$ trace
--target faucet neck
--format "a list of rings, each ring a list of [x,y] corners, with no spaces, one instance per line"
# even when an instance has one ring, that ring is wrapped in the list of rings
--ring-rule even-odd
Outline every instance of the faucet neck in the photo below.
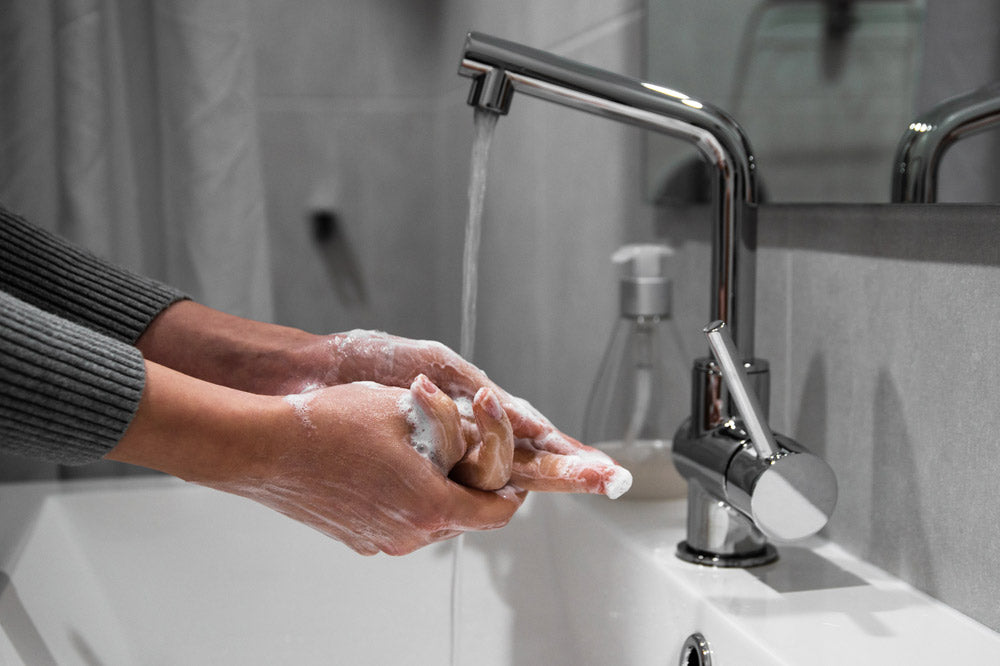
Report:
[[[501,114],[508,113],[514,91],[686,140],[695,145],[717,173],[715,222],[713,236],[711,318],[725,321],[731,328],[738,347],[748,360],[753,354],[757,184],[755,159],[749,142],[739,125],[724,111],[674,90],[593,67],[540,50],[479,33],[469,33],[458,74],[474,79],[468,103]]]

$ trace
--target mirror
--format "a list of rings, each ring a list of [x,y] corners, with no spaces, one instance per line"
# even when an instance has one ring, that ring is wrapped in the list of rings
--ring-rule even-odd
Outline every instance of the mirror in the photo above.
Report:
[[[904,128],[913,119],[920,67],[925,9],[923,0],[706,0],[695,3],[678,0],[648,0],[647,80],[672,87],[726,110],[744,127],[758,159],[762,200],[772,202],[888,202],[893,157]],[[647,192],[656,201],[687,202],[703,200],[704,165],[693,149],[669,137],[650,135],[647,139]]]

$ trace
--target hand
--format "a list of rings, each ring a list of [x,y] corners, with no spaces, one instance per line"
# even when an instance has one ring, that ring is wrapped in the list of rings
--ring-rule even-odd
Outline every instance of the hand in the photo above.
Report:
[[[526,493],[507,486],[493,493],[471,489],[447,479],[447,473],[466,452],[456,404],[422,376],[408,390],[366,383],[351,383],[283,397],[255,395],[207,383],[147,361],[147,385],[137,413],[124,438],[107,457],[160,470],[206,486],[247,497],[313,527],[364,554],[384,553],[400,555],[469,530],[491,529],[505,525],[522,502]],[[476,413],[491,427],[498,427],[489,413]]]
[[[527,402],[508,394],[490,380],[485,373],[440,343],[408,339],[364,330],[319,337],[294,329],[242,319],[184,300],[161,312],[136,344],[147,358],[198,378],[250,392],[275,395],[300,393],[306,390],[358,381],[371,381],[386,385],[408,388],[418,374],[424,374],[458,403],[470,457],[455,469],[453,477],[473,487],[489,487],[499,483],[495,477],[482,486],[486,466],[510,466],[510,479],[523,489],[600,493],[616,498],[629,488],[632,476],[604,454],[562,433]],[[499,427],[489,442],[481,441],[471,406],[480,388],[489,387],[509,421],[514,446],[509,445]]]
[[[465,433],[470,453],[452,476],[467,485],[484,489],[481,479],[487,466],[510,466],[510,481],[525,490],[600,493],[616,499],[631,486],[631,475],[602,452],[587,446],[560,431],[526,401],[512,396],[491,381],[484,372],[441,343],[403,338],[376,331],[355,330],[314,339],[300,347],[298,353],[302,359],[296,366],[309,369],[300,379],[303,388],[366,380],[386,385],[406,386],[419,374],[423,373],[457,402],[465,419]],[[489,390],[506,416],[510,427],[491,431],[472,421],[471,398],[484,388]],[[511,434],[516,440],[516,449],[509,441]],[[490,434],[488,441],[480,436],[485,432]]]

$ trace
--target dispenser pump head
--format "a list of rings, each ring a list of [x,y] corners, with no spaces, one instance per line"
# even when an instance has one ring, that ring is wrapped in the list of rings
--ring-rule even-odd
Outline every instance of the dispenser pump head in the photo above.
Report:
[[[631,317],[650,316],[669,317],[671,312],[671,282],[666,276],[666,266],[669,257],[673,255],[673,250],[666,245],[652,244],[634,244],[621,247],[612,256],[612,262],[619,266],[620,274],[620,306],[622,315]]]

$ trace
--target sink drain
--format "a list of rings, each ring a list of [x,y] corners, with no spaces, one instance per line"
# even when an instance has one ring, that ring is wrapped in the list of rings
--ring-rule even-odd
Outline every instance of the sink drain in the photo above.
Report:
[[[687,638],[682,648],[679,660],[679,666],[712,666],[711,651],[708,642],[702,634],[698,633],[694,633]]]

